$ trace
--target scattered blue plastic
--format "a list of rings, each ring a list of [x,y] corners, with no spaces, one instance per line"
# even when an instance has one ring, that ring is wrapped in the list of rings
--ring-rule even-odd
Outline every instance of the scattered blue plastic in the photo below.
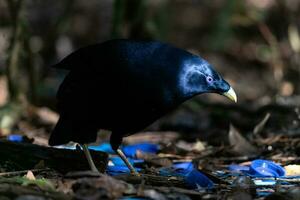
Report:
[[[114,154],[115,152],[111,147],[110,143],[102,143],[102,144],[95,146],[89,146],[89,149],[97,151],[102,151],[110,154]]]
[[[154,154],[158,152],[159,150],[159,146],[157,144],[147,143],[138,143],[140,144],[128,145],[123,147],[122,149],[124,153],[127,157],[132,157],[132,158],[136,157],[136,154],[138,150],[145,153],[152,153]]]
[[[7,140],[13,142],[22,142],[23,140],[23,136],[18,134],[11,134],[7,136]]]
[[[213,187],[213,182],[207,177],[195,168],[191,162],[184,163],[175,164],[172,168],[165,168],[160,171],[160,174],[164,176],[179,176],[184,178],[187,184],[187,186],[193,189],[205,188],[209,189]],[[140,143],[138,144],[130,145],[122,147],[123,152],[127,157],[130,163],[134,166],[137,171],[141,171],[141,168],[137,168],[135,165],[145,161],[139,160],[134,159],[138,150],[145,153],[151,153],[155,154],[159,151],[159,147],[157,144],[145,143]],[[126,173],[130,173],[130,171],[121,158],[117,157],[112,157],[109,159],[113,162],[113,166],[108,166],[106,172],[112,176]],[[89,149],[106,152],[110,154],[114,154],[115,153],[112,149],[109,143],[104,143],[97,146],[89,146]]]
[[[205,188],[209,189],[213,188],[213,182],[207,177],[198,170],[194,168],[193,164],[190,162],[185,162],[183,163],[175,164],[170,168],[164,168],[160,170],[160,175],[165,176],[179,176],[184,178],[189,188],[193,189]]]
[[[254,177],[280,177],[285,176],[285,169],[279,165],[273,162],[274,161],[265,160],[257,159],[259,160],[254,160],[252,161],[250,166],[231,165],[229,166],[229,170],[234,172],[235,171],[240,171],[245,173]]]

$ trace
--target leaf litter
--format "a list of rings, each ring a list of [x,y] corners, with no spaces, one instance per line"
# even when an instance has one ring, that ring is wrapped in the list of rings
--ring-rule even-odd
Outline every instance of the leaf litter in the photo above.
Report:
[[[42,159],[30,169],[20,170],[15,170],[14,165],[23,163],[12,163],[8,160],[0,162],[0,197],[21,197],[28,194],[46,199],[201,199],[275,199],[279,197],[283,199],[299,199],[300,171],[299,159],[300,139],[294,134],[297,128],[293,127],[293,132],[286,127],[273,130],[272,123],[277,117],[268,112],[246,132],[244,128],[240,129],[236,125],[230,124],[227,133],[220,136],[219,144],[212,143],[210,139],[198,137],[200,133],[196,132],[188,135],[174,131],[148,131],[125,138],[123,149],[134,165],[141,173],[142,177],[134,177],[129,174],[128,170],[116,155],[114,155],[108,143],[96,143],[89,147],[96,151],[104,151],[110,154],[106,174],[98,175],[87,172],[71,172],[64,174],[50,168]],[[20,136],[3,136],[1,140],[13,140],[20,143],[33,143],[45,146],[50,125],[56,121],[56,114],[42,107],[40,111],[34,109],[34,114],[30,116],[39,123],[34,123],[29,120],[21,120],[18,126],[20,130],[15,134]],[[261,169],[266,171],[277,172],[284,169],[285,175],[276,177],[270,176],[258,176],[256,172],[260,172]],[[19,192],[10,191],[10,185],[18,188]],[[61,147],[75,150],[77,145]],[[205,179],[209,184],[202,184]],[[241,127],[233,118],[234,123]],[[105,133],[101,140],[105,140]],[[211,129],[207,129],[209,135]]]

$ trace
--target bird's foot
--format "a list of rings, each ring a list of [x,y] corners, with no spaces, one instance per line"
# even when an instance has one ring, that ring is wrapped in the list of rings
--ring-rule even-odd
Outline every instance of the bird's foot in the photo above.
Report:
[[[124,154],[121,149],[117,149],[116,152],[124,162],[126,164],[130,171],[131,175],[133,175],[139,177],[140,177],[140,175],[135,169],[133,166],[128,160]]]
[[[141,177],[141,174],[139,173],[133,168],[133,171],[131,168],[130,171],[131,175],[138,177]]]

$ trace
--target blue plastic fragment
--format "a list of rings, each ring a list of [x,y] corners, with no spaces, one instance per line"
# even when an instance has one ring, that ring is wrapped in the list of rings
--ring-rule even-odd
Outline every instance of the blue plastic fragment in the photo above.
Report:
[[[115,166],[126,166],[125,162],[118,156],[114,157],[111,157],[110,159]],[[145,160],[139,159],[137,159],[127,158],[129,162],[133,165],[143,163],[144,161]]]
[[[113,175],[112,176],[126,173],[130,173],[130,171],[128,167],[126,166],[108,166],[106,170],[106,171],[109,175]],[[135,170],[139,172],[140,171],[142,170],[139,168],[135,168]]]
[[[249,166],[238,165],[236,164],[232,164],[228,166],[228,168],[229,170],[234,172],[245,171],[249,171]]]
[[[254,184],[258,186],[271,186],[276,185],[277,181],[275,180],[265,180],[257,179],[259,180],[254,180]]]
[[[243,172],[254,177],[280,177],[285,176],[285,169],[272,161],[266,160],[257,159],[252,161],[250,166],[233,165],[229,165],[229,170],[233,172],[234,172],[238,171]]]
[[[177,176],[182,177],[184,178],[186,182],[188,187],[192,189],[199,189],[199,187],[209,189],[213,187],[213,183],[208,177],[203,174],[198,170],[194,168],[193,164],[190,162],[185,162],[183,163],[175,164],[170,168],[165,168],[161,169],[160,174],[160,175],[165,176]]]
[[[108,166],[106,170],[106,172],[110,175],[115,175],[127,173],[130,173],[130,171],[128,167],[126,166]]]
[[[250,168],[248,173],[251,175],[259,177],[278,177],[285,176],[285,169],[272,161],[266,160],[255,160],[251,162]]]
[[[23,140],[23,136],[18,134],[12,134],[7,136],[7,140],[13,142],[22,142]]]
[[[114,154],[116,152],[110,147],[112,146],[108,143],[102,143],[102,144],[95,146],[89,146],[89,149],[97,151],[102,151],[110,154]]]
[[[119,157],[111,157],[110,159],[114,165],[115,166],[126,166],[125,162]],[[134,160],[131,158],[127,158],[128,161],[133,165],[134,164]]]
[[[157,144],[147,143],[138,143],[140,144],[128,145],[123,147],[122,149],[124,153],[127,157],[132,157],[132,158],[136,156],[136,153],[138,150],[145,153],[154,153],[154,154],[158,152],[159,150],[159,146]]]

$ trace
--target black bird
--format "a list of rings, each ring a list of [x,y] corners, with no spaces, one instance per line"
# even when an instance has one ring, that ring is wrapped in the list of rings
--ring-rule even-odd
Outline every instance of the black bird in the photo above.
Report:
[[[161,42],[153,41],[138,41],[122,39],[112,40],[82,48],[72,53],[53,67],[70,71],[60,86],[57,95],[60,118],[49,139],[49,145],[59,145],[72,141],[82,144],[95,142],[98,129],[106,129],[112,131],[110,139],[111,146],[124,161],[130,169],[132,173],[136,173],[119,148],[123,137],[133,134],[143,129],[185,101],[199,94],[206,93],[217,93],[225,96],[236,102],[236,94],[230,86],[212,67],[207,61],[186,51]],[[92,169],[96,171],[86,145],[82,145]]]

